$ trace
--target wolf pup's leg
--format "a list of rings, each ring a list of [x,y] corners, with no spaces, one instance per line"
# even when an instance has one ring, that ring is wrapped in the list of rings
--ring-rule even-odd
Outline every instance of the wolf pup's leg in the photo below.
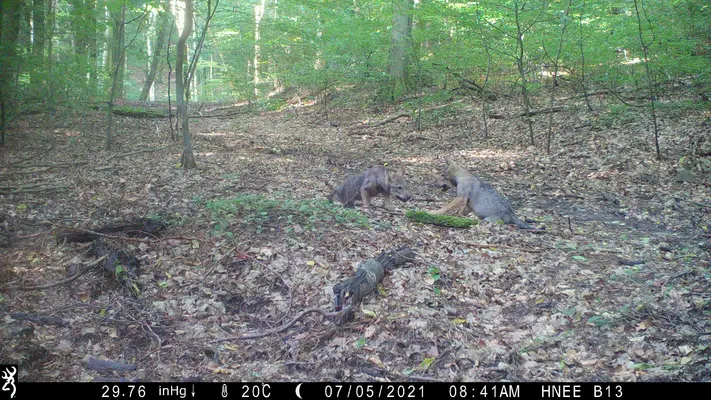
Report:
[[[462,217],[464,217],[469,214],[470,211],[471,213],[471,208],[469,207],[467,203],[465,203],[459,208],[457,214]]]
[[[467,206],[467,198],[465,197],[458,197],[444,207],[440,209],[433,212],[431,213],[434,214],[444,214],[452,210]]]
[[[387,209],[385,210],[393,211],[394,209],[393,205],[391,203],[391,195],[387,194],[383,194],[384,199],[383,208]]]
[[[360,191],[363,204],[363,208],[370,210],[371,206],[370,201],[370,196],[367,189],[365,188],[361,188]]]

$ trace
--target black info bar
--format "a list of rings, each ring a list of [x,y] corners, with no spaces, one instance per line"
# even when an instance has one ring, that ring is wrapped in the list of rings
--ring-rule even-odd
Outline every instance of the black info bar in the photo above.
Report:
[[[379,382],[361,383],[287,382],[211,383],[198,382],[168,383],[113,382],[109,383],[61,383],[17,382],[14,399],[57,398],[69,396],[74,399],[216,399],[296,399],[300,400],[339,399],[431,399],[435,400],[458,399],[647,399],[680,397],[697,398],[699,393],[706,397],[711,389],[711,382],[645,382],[639,383],[587,382],[583,383],[549,382],[473,382],[463,383],[421,382],[385,383]],[[11,393],[2,390],[0,397],[9,399]]]

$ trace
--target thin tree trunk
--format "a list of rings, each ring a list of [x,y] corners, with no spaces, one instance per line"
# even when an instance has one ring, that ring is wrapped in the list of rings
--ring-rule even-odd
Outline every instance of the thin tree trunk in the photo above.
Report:
[[[260,42],[260,26],[262,18],[263,18],[266,6],[266,0],[261,0],[259,4],[255,5],[254,10],[255,27],[254,38],[254,51],[253,66],[252,70],[253,74],[253,89],[255,97],[259,95],[260,74],[261,70],[260,65],[261,61]]]
[[[113,52],[113,66],[112,83],[109,96],[107,111],[106,144],[105,147],[106,151],[111,150],[112,144],[112,124],[113,106],[116,95],[122,85],[122,76],[124,47],[123,41],[124,35],[123,31],[125,26],[125,5],[123,5],[121,11],[121,15],[119,20],[114,22],[115,29],[120,32],[114,32],[114,37],[119,39],[118,43],[116,43]]]
[[[193,24],[193,11],[192,0],[184,0],[185,5],[183,18],[184,22],[177,44],[176,78],[177,113],[181,123],[181,130],[183,138],[183,152],[181,158],[181,163],[184,169],[188,169],[195,168],[196,166],[189,128],[189,121],[187,113],[187,108],[186,89],[189,84],[186,80],[187,75],[184,71],[184,67],[187,60],[186,43],[192,30]]]
[[[32,9],[33,17],[33,42],[32,51],[33,63],[30,75],[30,82],[33,87],[37,87],[43,84],[44,68],[45,63],[44,58],[44,52],[46,36],[45,21],[45,7],[44,0],[33,0],[33,5]]]
[[[642,23],[638,4],[638,0],[634,0],[635,9],[638,21],[638,31],[641,47],[643,52],[645,69],[647,77],[647,83],[651,108],[653,126],[654,140],[656,151],[657,159],[660,160],[662,159],[659,142],[658,126],[657,122],[655,106],[655,101],[656,97],[653,78],[650,69],[649,65],[648,50],[650,45],[655,42],[655,37],[654,32],[652,29],[651,23],[648,18],[647,21],[653,38],[648,43],[643,40]]]
[[[412,25],[412,20],[410,14],[412,7],[413,0],[393,0],[393,5],[394,9],[393,16],[392,39],[392,46],[389,73],[391,81],[390,96],[391,101],[396,99],[403,95],[406,91],[407,85],[407,69],[409,62],[407,55],[407,49],[410,42]]]
[[[47,101],[50,109],[53,109],[55,100],[54,93],[53,64],[53,35],[55,31],[56,11],[53,0],[46,0],[47,20],[48,33],[46,38],[47,42],[47,54],[46,63],[47,67],[48,97]]]
[[[558,47],[554,64],[554,76],[551,89],[550,102],[550,109],[553,110],[555,98],[555,90],[557,85],[557,81],[560,56],[561,54],[567,28],[569,11],[571,6],[572,0],[569,0],[565,10],[564,18]],[[553,112],[549,112],[546,148],[547,154],[550,154],[552,138],[552,134]]]
[[[99,88],[98,82],[99,76],[98,71],[98,38],[100,34],[98,30],[97,13],[97,0],[87,0],[87,6],[89,10],[88,19],[88,28],[89,32],[88,39],[88,57],[89,89],[93,100],[100,94],[98,92]]]
[[[22,2],[19,0],[7,0],[0,3],[0,61],[0,94],[0,145],[4,144],[5,131],[8,123],[8,116],[11,112],[13,108],[14,87],[16,74],[17,56],[17,46],[21,15],[21,6]]]
[[[149,69],[139,100],[144,102],[148,97],[154,82],[160,62],[161,53],[165,43],[166,32],[170,21],[168,12],[164,12],[161,16],[160,23],[160,28],[153,47],[153,52]]]
[[[124,56],[123,58],[124,51],[123,46],[125,34],[124,30],[125,16],[125,4],[122,8],[120,21],[112,15],[113,24],[111,24],[112,30],[112,38],[110,50],[111,54],[111,75],[115,76],[116,84],[116,88],[111,90],[114,92],[114,98],[119,99],[123,99],[124,83]]]
[[[581,9],[579,17],[579,29],[580,33],[579,38],[579,44],[581,55],[581,83],[582,89],[584,96],[585,101],[588,111],[593,111],[591,104],[588,97],[587,88],[585,82],[585,63],[584,42],[583,25],[582,21],[585,8],[585,0],[583,0]]]
[[[534,134],[532,126],[532,120],[530,114],[530,100],[528,94],[527,81],[524,63],[524,49],[523,34],[520,21],[520,10],[518,2],[514,2],[514,8],[517,33],[517,49],[518,53],[516,57],[517,66],[521,79],[521,84],[522,96],[524,104],[525,118],[528,126],[531,146],[535,144]]]

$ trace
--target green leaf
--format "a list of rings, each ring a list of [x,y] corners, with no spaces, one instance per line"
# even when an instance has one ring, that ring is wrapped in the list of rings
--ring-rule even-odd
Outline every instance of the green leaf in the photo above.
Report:
[[[594,316],[589,318],[587,322],[594,325],[599,327],[602,326],[610,324],[610,320],[604,317],[600,316]]]
[[[425,358],[420,364],[420,367],[424,368],[422,369],[426,369],[428,368],[432,365],[435,360],[435,358],[433,357],[427,357],[429,358]]]
[[[365,346],[366,342],[367,341],[365,337],[360,337],[356,342],[355,344],[356,348],[361,348]]]

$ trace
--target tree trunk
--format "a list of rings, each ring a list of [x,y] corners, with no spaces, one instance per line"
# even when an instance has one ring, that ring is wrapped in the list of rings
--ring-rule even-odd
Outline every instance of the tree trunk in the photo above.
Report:
[[[33,13],[33,38],[32,55],[33,61],[30,76],[30,83],[33,88],[37,88],[43,84],[44,68],[45,63],[44,58],[44,48],[46,36],[45,23],[45,7],[44,0],[33,0],[32,15]]]
[[[258,86],[260,82],[260,74],[261,70],[260,65],[261,61],[260,44],[260,25],[266,9],[266,0],[261,0],[259,4],[255,5],[255,22],[254,45],[253,74],[253,83],[254,97],[258,96],[259,92]]]
[[[110,67],[111,75],[114,76],[116,88],[111,90],[114,92],[114,99],[123,99],[124,83],[124,73],[123,46],[125,34],[124,30],[125,14],[125,5],[123,5],[120,17],[111,15],[112,22],[111,26],[112,30],[112,37],[110,51],[111,55],[110,60]]]
[[[190,84],[186,80],[187,74],[184,73],[184,67],[187,61],[186,44],[192,30],[193,22],[193,13],[192,0],[184,0],[184,6],[182,18],[183,20],[182,32],[180,34],[177,45],[176,70],[176,89],[177,111],[178,117],[181,122],[181,130],[183,138],[183,151],[181,161],[183,168],[188,169],[195,168],[196,164],[192,147],[187,110],[186,88]],[[176,10],[179,14],[182,10]],[[179,21],[182,16],[178,16]]]
[[[97,39],[99,35],[97,19],[97,0],[86,0],[86,4],[88,9],[87,18],[87,28],[89,32],[87,45],[88,49],[88,60],[89,88],[92,98],[96,98],[98,94],[98,67],[97,63],[98,51],[98,41]]]
[[[634,0],[634,4],[638,23],[638,33],[642,50],[643,50],[643,58],[647,80],[647,85],[649,96],[652,117],[654,140],[657,158],[660,162],[662,158],[659,141],[659,133],[655,105],[656,97],[654,78],[651,72],[649,64],[649,55],[648,57],[649,48],[654,42],[655,37],[652,25],[647,15],[646,10],[644,13],[647,24],[652,36],[651,40],[645,42],[643,35],[643,25],[639,9],[638,0]]]
[[[47,68],[47,87],[48,93],[47,98],[47,102],[50,108],[54,107],[55,98],[54,96],[55,92],[53,74],[53,36],[55,31],[56,11],[55,5],[53,0],[46,0],[46,14],[47,20],[45,33],[47,32],[46,38],[47,50],[46,64]]]
[[[585,58],[584,47],[583,20],[583,16],[585,9],[585,0],[583,0],[580,12],[579,19],[579,46],[581,54],[581,85],[585,101],[588,111],[593,111],[589,98],[585,81]]]
[[[122,79],[124,47],[123,43],[125,20],[125,12],[126,6],[123,4],[119,20],[114,20],[115,33],[114,37],[119,39],[119,42],[115,43],[112,52],[112,62],[113,66],[112,77],[112,83],[109,96],[107,111],[106,143],[105,150],[111,150],[112,144],[112,120],[114,100],[118,97],[117,94],[122,86]]]
[[[389,73],[391,81],[391,92],[390,99],[394,100],[400,97],[406,92],[407,84],[407,69],[409,61],[407,55],[407,50],[411,35],[412,21],[410,14],[412,7],[412,0],[394,0],[393,26],[392,31],[392,46]]]
[[[5,0],[0,3],[0,61],[0,103],[0,145],[4,144],[4,137],[9,115],[13,107],[13,94],[15,91],[13,85],[15,81],[17,60],[16,59],[18,35],[20,26],[21,10],[21,0]]]
[[[565,10],[564,18],[562,23],[561,34],[554,64],[554,75],[552,83],[550,98],[550,108],[552,111],[554,107],[555,91],[557,84],[558,71],[560,58],[567,28],[569,12],[572,4],[572,0],[568,0],[567,6]],[[546,143],[546,148],[547,154],[550,154],[553,132],[552,134],[553,112],[550,112],[549,114],[547,138]]]
[[[165,43],[166,34],[170,20],[169,17],[168,11],[161,13],[159,31],[155,40],[155,43],[153,47],[153,52],[149,69],[139,100],[145,102],[149,95],[155,79],[161,59],[161,53]]]
[[[524,51],[523,32],[520,19],[520,13],[522,6],[516,1],[513,6],[514,6],[515,17],[517,32],[517,51],[516,60],[517,66],[521,80],[521,84],[522,96],[524,104],[525,117],[528,127],[531,145],[535,145],[534,135],[530,113],[531,106],[530,105],[530,101],[528,93],[527,80],[524,63],[524,57],[525,53]]]

